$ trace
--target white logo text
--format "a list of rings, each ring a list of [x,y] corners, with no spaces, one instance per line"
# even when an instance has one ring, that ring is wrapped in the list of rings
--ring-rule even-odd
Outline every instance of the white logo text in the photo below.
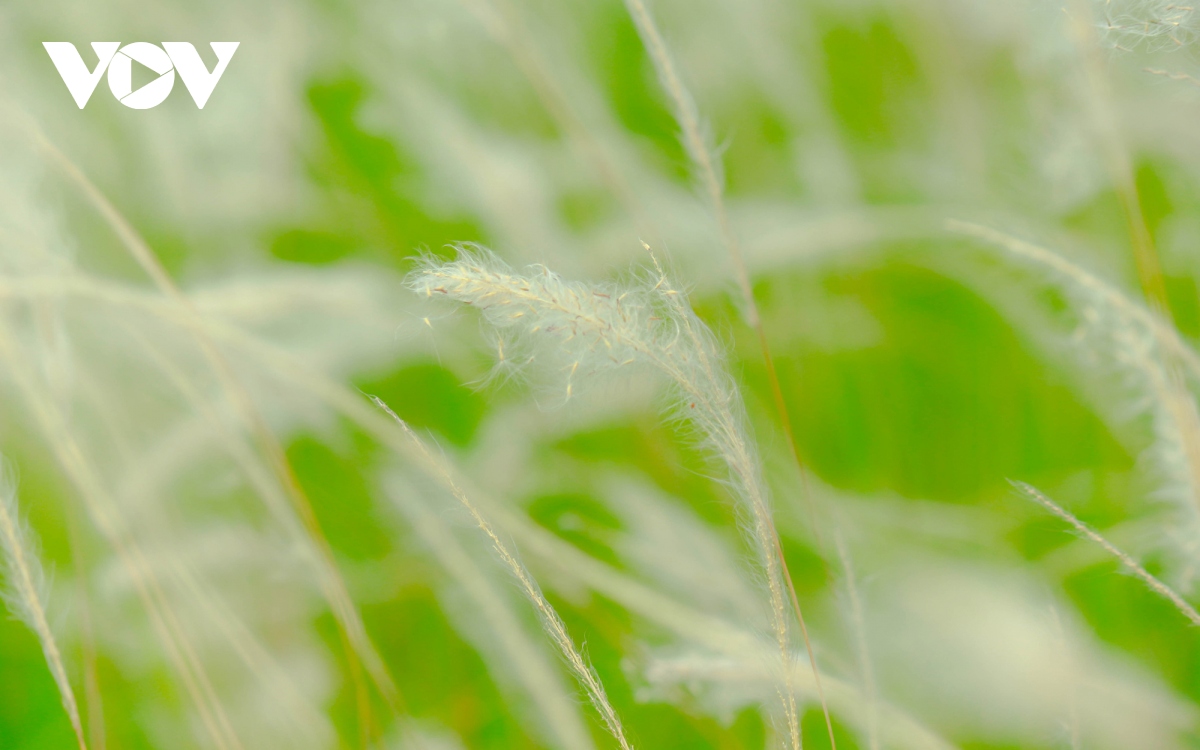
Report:
[[[239,42],[213,42],[209,45],[218,59],[212,71],[208,70],[194,46],[185,42],[163,42],[161,46],[145,42],[134,42],[123,46],[118,42],[92,42],[91,46],[99,61],[94,69],[90,71],[74,44],[67,42],[44,42],[44,46],[78,107],[83,110],[106,70],[110,89],[121,104],[134,109],[149,109],[163,102],[173,89],[176,71],[199,109],[204,107],[238,47]],[[158,74],[157,78],[136,90],[132,89],[132,65],[135,61]]]

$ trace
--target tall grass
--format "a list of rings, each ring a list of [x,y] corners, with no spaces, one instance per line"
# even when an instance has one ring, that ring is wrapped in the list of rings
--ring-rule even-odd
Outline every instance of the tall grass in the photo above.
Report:
[[[1187,748],[1200,723],[1193,582],[1200,567],[1200,325],[1194,8],[1155,0],[989,3],[904,0],[769,2],[467,0],[457,3],[160,4],[108,14],[57,1],[0,8],[0,450],[21,463],[22,485],[0,471],[4,600],[18,622],[0,622],[0,694],[0,746],[223,748],[910,748]],[[48,39],[129,38],[168,28],[243,42],[205,111],[177,94],[154,111],[129,111],[100,89],[84,112],[73,104],[37,44]],[[51,600],[41,559],[75,561]]]
[[[40,643],[48,667],[60,694],[63,706],[81,750],[87,749],[77,701],[66,671],[61,651],[47,619],[45,603],[48,597],[48,585],[35,542],[18,512],[15,481],[10,470],[0,456],[0,547],[3,551],[4,569],[7,585],[3,591],[3,598],[10,611],[33,631]]]
[[[587,696],[602,718],[607,729],[625,750],[631,748],[620,719],[608,699],[603,686],[595,672],[573,643],[560,616],[543,594],[516,555],[500,537],[492,523],[482,514],[477,506],[455,482],[449,470],[438,462],[436,458],[398,416],[381,400],[376,397],[372,400],[404,429],[427,462],[435,467],[449,490],[468,512],[475,523],[485,535],[505,566],[516,580],[527,599],[533,604],[547,633],[585,689]]]
[[[518,330],[518,345],[529,341],[537,348],[519,364],[533,365],[542,351],[550,354],[551,364],[565,375],[565,398],[571,398],[581,377],[609,369],[641,364],[653,367],[668,377],[678,392],[672,411],[680,418],[689,420],[727,469],[734,494],[747,510],[752,536],[767,583],[772,634],[778,647],[784,672],[780,695],[789,737],[796,748],[800,743],[795,692],[791,674],[791,639],[781,554],[759,459],[747,429],[742,400],[711,334],[691,310],[655,259],[655,274],[637,287],[593,287],[564,280],[544,267],[522,274],[513,272],[487,251],[462,249],[457,261],[445,264],[431,262],[411,276],[410,286],[419,295],[445,297],[481,310],[486,320],[500,330]],[[508,356],[502,339],[497,352],[502,365],[512,356],[513,342],[508,343]]]

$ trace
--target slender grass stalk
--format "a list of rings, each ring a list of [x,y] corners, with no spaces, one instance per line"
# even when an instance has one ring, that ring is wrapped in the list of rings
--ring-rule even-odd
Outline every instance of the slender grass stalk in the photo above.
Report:
[[[1194,86],[1200,87],[1200,80],[1193,76],[1184,73],[1155,68],[1143,68],[1144,72],[1176,81],[1185,82]]]
[[[107,736],[102,691],[100,685],[96,659],[96,646],[92,610],[91,594],[88,589],[86,567],[82,561],[84,548],[79,519],[73,514],[68,513],[66,521],[76,579],[76,589],[80,612],[80,638],[84,677],[84,702],[87,717],[86,728],[91,750],[106,750]]]
[[[4,321],[0,317],[0,361],[6,362],[25,403],[34,416],[59,464],[78,492],[94,521],[129,574],[154,630],[185,687],[207,732],[219,750],[240,750],[242,746],[217,696],[205,669],[188,640],[185,629],[170,606],[154,571],[137,542],[128,532],[111,495],[105,488],[98,471],[88,459],[66,422],[65,417],[53,400],[44,397]]]
[[[173,559],[175,576],[179,583],[210,617],[240,659],[274,694],[279,705],[284,707],[298,735],[313,739],[328,734],[327,727],[315,719],[320,713],[290,681],[277,662],[243,622],[186,567]],[[185,399],[199,416],[207,421],[219,439],[220,445],[245,474],[252,487],[265,501],[284,528],[295,526],[295,516],[288,513],[283,492],[273,480],[270,471],[241,435],[229,430],[216,412],[210,399],[197,392],[186,374],[132,326],[124,326],[124,333],[141,347],[147,358]],[[303,551],[311,555],[311,548],[304,546]]]
[[[656,237],[657,232],[641,207],[629,183],[621,173],[599,139],[594,135],[572,105],[553,73],[553,68],[537,53],[516,9],[509,0],[460,0],[480,21],[495,40],[502,46],[531,85],[543,106],[594,170],[640,231]]]
[[[448,475],[461,490],[475,499],[475,505],[499,522],[531,554],[617,602],[635,614],[691,642],[738,659],[748,666],[761,656],[762,644],[757,636],[722,619],[694,609],[634,579],[606,563],[596,559],[500,505],[486,502],[486,494],[475,490],[445,462],[430,463],[435,457],[411,431],[364,402],[360,395],[341,384],[302,365],[290,354],[221,320],[204,320],[209,334],[257,362],[282,383],[297,388],[332,408],[398,455],[408,459],[445,486]],[[103,281],[80,279],[66,285],[67,292],[123,309],[128,309],[185,327],[176,308],[142,292],[122,289]],[[951,750],[953,746],[897,709],[880,707],[880,728],[890,745],[918,750]],[[851,717],[861,713],[863,698],[850,686],[835,680],[830,684],[838,701],[839,709]],[[61,286],[49,285],[7,290],[58,296],[65,292]]]
[[[420,497],[416,488],[406,482],[397,487],[389,487],[388,494],[441,565],[473,603],[472,615],[484,619],[491,634],[508,653],[511,669],[540,710],[557,746],[567,750],[594,750],[595,745],[588,733],[577,704],[564,689],[560,677],[526,629],[509,600],[484,573],[445,520]]]
[[[845,589],[851,612],[850,620],[853,627],[853,634],[863,686],[864,697],[867,702],[867,730],[869,750],[880,750],[880,745],[878,725],[877,692],[875,674],[867,642],[864,610],[849,549],[839,527],[834,527],[834,543],[844,571]]]
[[[401,428],[419,453],[425,466],[433,469],[444,485],[469,513],[476,524],[488,538],[493,548],[505,566],[517,581],[521,590],[533,605],[545,629],[579,680],[606,727],[624,750],[632,750],[619,717],[609,701],[602,683],[594,670],[575,646],[561,619],[517,556],[501,538],[492,524],[480,511],[476,505],[454,480],[453,474],[442,457],[435,454],[383,400],[375,396],[370,396],[371,400]]]
[[[1130,156],[1112,101],[1113,95],[1105,70],[1105,62],[1101,55],[1091,10],[1086,0],[1070,0],[1069,26],[1080,52],[1087,84],[1085,91],[1089,118],[1119,200],[1130,235],[1134,260],[1142,288],[1152,307],[1169,320],[1171,315],[1159,256],[1145,218]]]
[[[19,515],[15,483],[0,456],[0,548],[3,552],[3,568],[9,586],[1,594],[11,611],[33,631],[38,639],[80,749],[87,750],[79,709],[58,645],[48,622],[44,606],[46,590],[45,576],[31,531],[24,525]]]
[[[1175,327],[1157,313],[1134,301],[1111,284],[1056,252],[987,226],[949,218],[943,223],[947,231],[974,238],[995,246],[1013,256],[1045,269],[1061,279],[1080,289],[1083,294],[1095,298],[1097,306],[1111,310],[1148,332],[1160,346],[1169,351],[1184,367],[1190,377],[1200,379],[1200,357],[1182,338]]]
[[[1021,482],[1013,481],[1013,486],[1030,499],[1036,502],[1073,527],[1080,533],[1098,545],[1115,558],[1132,573],[1141,580],[1153,591],[1167,600],[1194,625],[1200,626],[1200,613],[1179,594],[1173,589],[1151,574],[1128,554],[1118,548],[1097,532],[1032,486]]]
[[[749,512],[753,541],[766,574],[772,631],[784,666],[782,700],[793,746],[799,747],[800,737],[792,673],[786,585],[781,555],[759,459],[748,430],[739,393],[723,366],[723,359],[715,341],[655,260],[656,275],[641,286],[628,288],[596,287],[564,280],[543,267],[528,275],[516,274],[488,251],[463,249],[457,262],[442,263],[431,260],[410,276],[410,287],[421,296],[450,298],[481,310],[486,320],[501,330],[517,328],[528,339],[557,342],[560,347],[550,352],[561,359],[569,399],[578,375],[635,364],[648,364],[669,376],[678,390],[677,412],[694,424],[728,469],[735,495]]]
[[[38,146],[55,160],[63,171],[80,189],[117,235],[130,255],[169,301],[180,309],[196,342],[278,478],[307,534],[318,564],[318,581],[334,615],[342,641],[355,690],[362,744],[369,745],[374,733],[369,696],[360,671],[365,668],[390,708],[398,714],[403,712],[404,699],[367,633],[352,599],[337,569],[332,552],[309,502],[292,469],[281,446],[229,364],[205,332],[201,314],[177,286],[150,247],[129,222],[80,169],[35,127],[28,129]]]
[[[773,630],[783,654],[790,660],[783,588],[780,581],[777,550],[772,542],[769,509],[756,455],[744,428],[740,402],[727,375],[719,368],[721,359],[702,324],[683,306],[681,294],[670,285],[661,273],[654,287],[629,297],[584,288],[585,297],[604,303],[610,315],[621,318],[623,309],[638,316],[641,327],[636,335],[627,328],[610,330],[610,323],[595,317],[577,322],[590,324],[594,330],[607,330],[623,344],[633,345],[631,352],[648,359],[657,367],[667,373],[681,389],[682,403],[693,404],[683,415],[702,424],[702,431],[730,467],[731,477],[754,518],[754,536],[766,570],[771,593]],[[136,291],[82,277],[46,285],[0,284],[0,294],[47,295],[77,294],[109,304],[137,309],[187,328],[197,324],[171,304]],[[271,347],[220,321],[202,321],[208,334],[231,342],[253,356],[274,361],[278,355],[266,356]],[[647,325],[663,322],[651,321],[647,305],[663,305],[679,328],[672,333],[673,343],[663,340],[655,347],[638,340]],[[277,375],[290,370],[290,378],[299,378],[295,365],[275,363]],[[629,364],[610,351],[602,356],[611,365]],[[550,312],[572,318],[579,311],[561,307]],[[579,303],[580,290],[566,291]],[[550,283],[565,283],[548,273]],[[570,369],[572,377],[578,369],[578,362]],[[681,361],[696,367],[680,366]],[[327,386],[320,389],[328,397]]]
[[[801,475],[802,485],[806,485],[804,465],[799,455],[794,432],[755,297],[748,270],[724,200],[724,189],[719,162],[704,135],[694,99],[684,84],[666,44],[644,0],[625,0],[625,4],[659,75],[660,81],[674,105],[675,117],[681,128],[684,147],[696,168],[699,179],[707,195],[723,241],[731,258],[749,322],[757,337],[773,399],[791,455]],[[820,694],[820,677],[807,627],[777,534],[772,524],[771,531],[778,561],[803,638]],[[808,492],[804,496],[814,534],[821,540],[820,523]],[[792,708],[788,716],[793,748],[800,748],[799,722]],[[820,700],[832,750],[837,749],[827,702],[821,694]]]
[[[768,681],[776,677],[771,669],[764,672],[761,663],[769,660],[773,644],[764,644],[759,636],[721,618],[698,610],[633,578],[627,573],[589,555],[519,514],[488,498],[487,493],[473,486],[444,461],[436,470],[426,467],[430,454],[417,442],[418,438],[392,422],[381,421],[343,386],[316,376],[312,377],[280,361],[271,367],[283,366],[278,375],[316,395],[392,450],[426,468],[431,477],[444,484],[450,479],[473,499],[473,503],[516,539],[526,552],[625,607],[629,611],[687,641],[733,660],[739,674],[749,675],[755,681]],[[896,707],[881,703],[877,704],[880,733],[887,739],[886,746],[916,750],[951,750],[955,747]],[[865,727],[864,696],[849,683],[827,678],[834,705],[845,715]],[[810,671],[795,664],[796,682],[815,697],[815,684]],[[695,673],[693,679],[704,679],[706,675]]]
[[[1071,0],[1070,24],[1081,54],[1087,81],[1086,92],[1092,122],[1128,227],[1135,264],[1141,286],[1151,309],[1169,323],[1173,323],[1173,315],[1155,242],[1146,220],[1130,154],[1112,101],[1113,97],[1090,8],[1084,0]],[[1185,461],[1191,474],[1194,500],[1200,508],[1200,415],[1187,388],[1182,365],[1172,353],[1168,351],[1163,355],[1165,375],[1163,401],[1178,428]],[[1192,8],[1181,5],[1175,7],[1180,11],[1192,12]]]
[[[769,682],[777,676],[760,665],[770,661],[774,644],[764,642],[760,637],[727,620],[696,609],[587,554],[533,522],[492,499],[444,461],[430,475],[445,486],[447,475],[438,476],[443,468],[481,512],[514,537],[526,553],[623,606],[632,613],[686,641],[733,661],[739,674],[758,682]],[[394,424],[380,421],[370,412],[363,412],[361,403],[339,384],[314,379],[301,385],[338,410],[380,442],[425,467],[429,456],[416,442],[416,437]],[[914,750],[952,750],[953,746],[901,710],[881,702],[877,704],[878,725],[886,746]],[[862,728],[867,724],[864,695],[850,683],[828,678],[831,698],[838,710]],[[815,684],[807,667],[794,663],[797,684],[815,698]],[[305,377],[293,369],[279,372],[286,378]],[[704,679],[713,676],[696,673],[693,679]]]
[[[1142,383],[1155,432],[1155,445],[1164,456],[1158,460],[1170,478],[1168,485],[1194,532],[1200,534],[1200,457],[1196,450],[1200,443],[1200,413],[1186,383],[1187,378],[1200,379],[1200,358],[1162,314],[1135,302],[1108,283],[1051,251],[988,228],[952,219],[945,224],[950,231],[977,238],[1002,249],[1011,256],[1049,271],[1074,299],[1089,327],[1096,329],[1104,336],[1102,345],[1122,367],[1134,369]]]

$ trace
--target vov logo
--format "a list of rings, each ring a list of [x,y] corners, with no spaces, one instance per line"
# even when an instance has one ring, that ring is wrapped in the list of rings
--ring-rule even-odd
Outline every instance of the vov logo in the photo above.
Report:
[[[91,42],[98,59],[95,69],[89,71],[74,44],[67,42],[44,42],[44,46],[80,110],[84,108],[106,70],[109,87],[115,97],[125,106],[135,109],[149,109],[163,102],[171,92],[175,82],[176,70],[199,109],[204,107],[238,47],[239,42],[211,42],[210,46],[217,57],[217,64],[210,73],[193,45],[185,42],[163,42],[161,46],[145,42],[135,42],[121,46],[121,42]],[[158,74],[157,78],[134,91],[132,87],[132,65],[135,61]]]

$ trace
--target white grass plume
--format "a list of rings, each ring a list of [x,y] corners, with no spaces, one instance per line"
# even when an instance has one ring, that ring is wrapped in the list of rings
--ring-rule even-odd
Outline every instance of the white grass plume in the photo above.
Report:
[[[712,148],[694,99],[683,80],[652,15],[643,0],[625,0],[626,7],[659,77],[662,86],[671,100],[675,118],[680,127],[680,139],[696,170],[696,176],[706,193],[725,244],[733,262],[740,290],[747,306],[747,313],[753,328],[762,328],[747,269],[724,202],[724,177],[721,163]]]
[[[1200,613],[1177,592],[1150,573],[1130,556],[1041,492],[1032,486],[1018,481],[1012,481],[1013,486],[1030,499],[1036,502],[1073,527],[1080,533],[1101,547],[1147,585],[1150,589],[1170,602],[1194,625],[1200,626]]]
[[[457,260],[447,264],[431,259],[409,277],[409,288],[427,298],[443,297],[479,308],[488,323],[501,331],[514,330],[526,337],[500,342],[498,366],[524,367],[541,358],[561,367],[566,399],[576,394],[580,376],[632,365],[650,365],[670,376],[688,398],[699,399],[697,419],[718,418],[734,397],[731,381],[714,367],[720,357],[717,348],[694,315],[677,316],[668,301],[678,295],[661,275],[656,283],[624,288],[567,281],[543,266],[532,266],[526,274],[516,273],[494,254],[480,247],[463,246]],[[519,347],[522,356],[513,356]]]
[[[531,554],[566,571],[574,579],[617,602],[631,612],[691,643],[741,660],[757,669],[763,649],[758,636],[729,622],[693,608],[643,584],[619,570],[588,555],[519,514],[514,514],[481,493],[475,506],[483,508]],[[463,489],[466,481],[445,460],[430,451],[405,423],[391,419],[363,402],[359,393],[305,367],[288,352],[209,317],[203,322],[210,334],[257,362],[290,387],[294,387],[334,409],[380,442],[419,466],[445,486]],[[908,716],[891,708],[899,722],[894,732],[883,713],[889,709],[881,707],[880,731],[889,738],[888,745],[924,750],[947,750],[952,747]],[[830,686],[835,703],[845,690],[848,699],[837,707],[852,717],[865,704],[860,693],[851,686],[833,679]],[[149,312],[173,321],[172,307],[133,295],[112,300],[115,304]],[[808,670],[798,660],[795,672],[798,686],[807,687]],[[775,680],[775,674],[766,674],[760,679]],[[907,742],[908,734],[920,741]],[[45,290],[58,295],[62,290]]]
[[[533,605],[546,631],[565,658],[569,666],[581,683],[608,730],[618,742],[622,750],[632,750],[632,746],[626,738],[623,724],[608,699],[603,685],[595,671],[575,646],[562,620],[518,557],[503,540],[492,524],[459,486],[442,458],[434,453],[382,399],[372,396],[371,400],[394,420],[410,438],[414,447],[419,451],[426,467],[438,474],[438,478],[467,511],[480,529],[489,539],[493,548],[505,566],[517,581],[523,593]]]
[[[37,545],[30,530],[24,525],[18,513],[15,484],[0,455],[0,548],[3,552],[3,571],[8,584],[0,593],[11,612],[34,632],[39,640],[48,666],[59,691],[62,702],[81,750],[86,750],[86,746],[77,702],[65,669],[61,653],[47,620],[44,605],[47,589],[44,571],[39,558]]]
[[[733,264],[749,324],[756,334],[776,410],[792,457],[802,476],[804,471],[786,404],[755,297],[748,269],[724,199],[724,177],[721,163],[706,134],[694,98],[685,85],[664,39],[644,0],[625,0],[626,7],[659,76],[661,84],[673,103],[674,115],[681,129],[681,140],[695,168],[696,174],[706,193],[723,242]],[[781,582],[785,583],[812,667],[831,747],[836,750],[836,742],[827,703],[824,696],[810,638],[794,587],[779,546],[779,541],[772,528],[772,541],[778,552]],[[800,747],[800,730],[790,686],[785,701],[791,742],[795,750]],[[821,537],[819,521],[810,503],[808,509],[813,532]],[[785,681],[790,684],[792,671],[785,662]]]
[[[793,678],[789,610],[781,556],[759,457],[748,430],[742,401],[714,339],[655,261],[656,275],[626,289],[567,281],[542,266],[531,268],[527,274],[515,273],[493,254],[481,248],[462,248],[455,262],[428,260],[410,276],[409,286],[421,296],[448,298],[478,308],[489,323],[501,330],[515,330],[534,346],[526,364],[546,352],[558,361],[566,380],[566,396],[571,397],[580,374],[631,365],[648,365],[668,376],[676,386],[676,412],[693,423],[716,455],[727,465],[733,492],[749,513],[754,545],[766,574],[772,632],[778,646],[784,671],[780,695],[794,746],[800,746]]]
[[[1141,46],[1153,49],[1164,48],[1182,48],[1195,41],[1197,25],[1200,20],[1195,5],[1171,0],[1093,0],[1095,18],[1094,23],[1102,39],[1112,47],[1128,51],[1134,47]]]
[[[1096,52],[1096,33],[1087,21],[1089,10],[1085,0],[1074,0],[1068,14],[1085,75],[1084,98],[1096,143],[1107,164],[1110,182],[1120,203],[1129,234],[1132,255],[1142,290],[1153,312],[1169,324],[1174,316],[1154,235],[1150,229],[1137,183],[1133,154],[1118,111],[1113,87],[1103,61]],[[1138,357],[1137,364],[1145,363],[1162,415],[1155,419],[1156,431],[1170,430],[1179,443],[1170,443],[1175,455],[1167,458],[1183,466],[1190,476],[1193,501],[1200,505],[1200,416],[1185,380],[1184,363],[1166,351],[1159,356]],[[1164,24],[1172,41],[1179,45],[1184,43],[1174,34],[1182,28],[1179,16]],[[1170,6],[1163,11],[1190,14],[1194,10],[1189,6]],[[1143,24],[1148,31],[1153,24]]]

